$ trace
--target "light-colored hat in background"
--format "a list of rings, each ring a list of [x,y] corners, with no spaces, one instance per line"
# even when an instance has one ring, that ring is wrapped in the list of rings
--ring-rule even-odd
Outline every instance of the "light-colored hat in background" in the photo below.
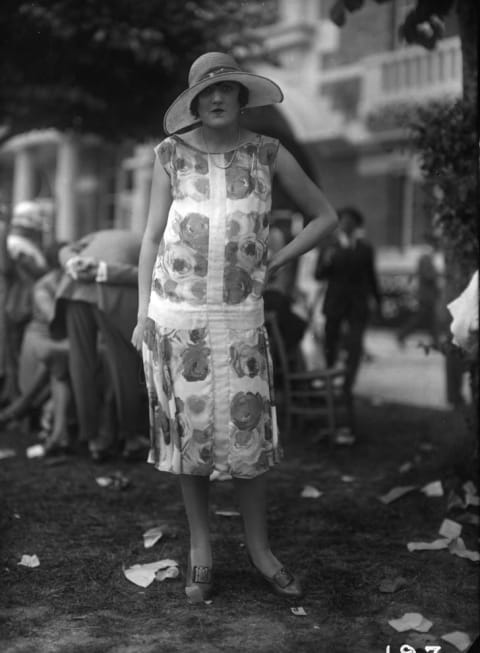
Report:
[[[242,70],[233,57],[225,53],[215,52],[209,52],[197,58],[191,66],[188,78],[189,87],[178,96],[166,111],[164,119],[164,130],[166,134],[170,134],[195,124],[199,120],[190,112],[190,106],[195,97],[203,90],[211,85],[226,81],[238,82],[247,88],[249,92],[249,99],[245,108],[264,106],[283,101],[283,94],[279,86],[268,78]]]
[[[43,247],[43,242],[44,222],[41,208],[35,201],[23,201],[15,205],[7,237],[7,249],[12,259],[15,259],[22,255],[28,256],[34,259],[39,266],[45,266],[46,260],[42,251]]]
[[[33,240],[41,240],[42,238],[44,227],[44,222],[41,207],[34,201],[22,201],[15,205],[9,230],[17,232],[21,231],[25,232],[25,235],[31,235]]]

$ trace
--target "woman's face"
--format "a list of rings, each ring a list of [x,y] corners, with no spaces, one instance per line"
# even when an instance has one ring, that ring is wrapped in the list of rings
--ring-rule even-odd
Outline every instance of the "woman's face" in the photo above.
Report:
[[[238,120],[240,110],[239,97],[240,86],[234,82],[228,82],[226,81],[210,85],[198,95],[198,112],[199,118],[204,125],[214,128],[225,127]]]

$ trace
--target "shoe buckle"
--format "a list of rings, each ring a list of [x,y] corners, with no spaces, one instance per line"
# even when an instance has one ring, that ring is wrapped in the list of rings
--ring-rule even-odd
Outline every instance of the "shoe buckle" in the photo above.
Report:
[[[192,574],[192,583],[210,583],[211,577],[211,569],[206,566],[194,566]]]
[[[282,568],[274,575],[273,580],[280,588],[284,589],[294,581],[293,575],[286,569]]]

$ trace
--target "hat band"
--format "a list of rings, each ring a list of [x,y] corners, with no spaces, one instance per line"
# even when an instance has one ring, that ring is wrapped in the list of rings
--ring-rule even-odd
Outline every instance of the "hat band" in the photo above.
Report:
[[[221,66],[223,67],[218,67],[211,69],[196,82],[197,83],[213,77],[219,74],[221,74],[225,72],[241,72],[238,68],[234,67],[227,67]]]

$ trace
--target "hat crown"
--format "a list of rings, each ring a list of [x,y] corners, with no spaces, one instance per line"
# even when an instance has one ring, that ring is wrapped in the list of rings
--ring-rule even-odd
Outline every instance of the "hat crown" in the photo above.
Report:
[[[214,76],[223,72],[242,72],[238,64],[232,56],[225,53],[217,52],[209,52],[202,55],[195,60],[191,66],[188,78],[189,87],[191,87],[201,80],[210,76]]]
[[[36,230],[42,233],[44,223],[41,210],[37,203],[30,201],[21,201],[14,208],[11,224],[12,228],[18,227],[22,228],[26,228],[30,230]]]

